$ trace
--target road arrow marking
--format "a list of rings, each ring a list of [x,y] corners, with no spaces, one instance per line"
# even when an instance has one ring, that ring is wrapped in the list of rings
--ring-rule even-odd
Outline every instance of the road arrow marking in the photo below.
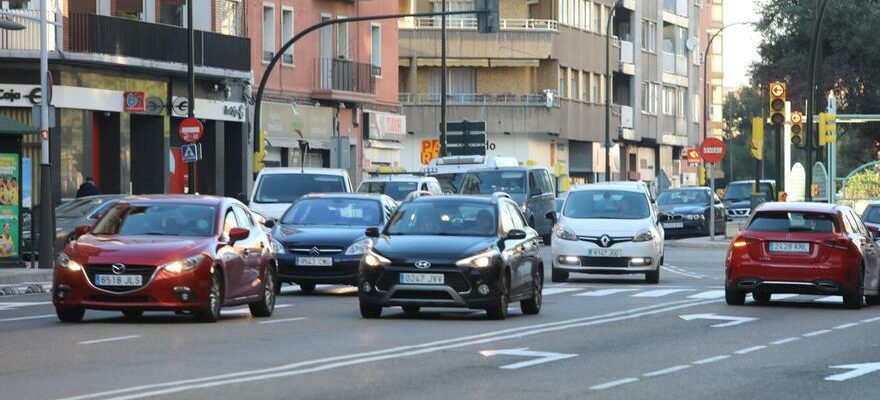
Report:
[[[880,371],[880,362],[876,362],[872,363],[854,364],[830,366],[828,368],[841,369],[853,369],[851,371],[844,373],[829,376],[823,379],[829,381],[835,381],[840,382],[855,378],[874,372]]]
[[[724,316],[715,314],[691,314],[689,315],[681,315],[680,318],[687,321],[698,319],[718,320],[723,321],[730,321],[728,322],[719,324],[711,325],[711,327],[719,328],[724,327],[729,327],[757,320],[759,318],[747,317]]]
[[[532,351],[528,350],[528,348],[519,348],[517,349],[493,350],[488,350],[480,351],[480,354],[486,357],[491,357],[497,355],[502,355],[526,357],[538,357],[535,359],[507,365],[500,366],[501,369],[517,369],[545,363],[571,358],[578,356],[577,354],[570,354],[546,352]]]

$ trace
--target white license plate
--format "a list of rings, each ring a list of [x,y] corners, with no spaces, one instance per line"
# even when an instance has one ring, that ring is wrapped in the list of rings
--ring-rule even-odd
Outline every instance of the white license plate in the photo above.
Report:
[[[684,224],[681,222],[670,222],[666,223],[662,223],[662,227],[665,229],[680,229],[684,227]]]
[[[622,250],[616,249],[589,249],[587,252],[587,256],[594,257],[622,257]]]
[[[97,286],[130,286],[137,287],[142,286],[142,275],[109,275],[99,274],[94,277]]]
[[[769,242],[769,248],[770,252],[777,253],[809,253],[810,249],[810,244],[803,242]]]
[[[445,283],[445,276],[442,274],[435,274],[413,273],[400,273],[400,283],[405,284],[420,284],[437,285],[441,285]]]
[[[332,266],[333,262],[332,258],[328,257],[296,257],[296,265],[301,266]]]

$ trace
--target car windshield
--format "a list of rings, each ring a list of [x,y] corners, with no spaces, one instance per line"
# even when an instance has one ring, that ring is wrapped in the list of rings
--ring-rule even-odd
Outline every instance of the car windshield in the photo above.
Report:
[[[144,235],[167,236],[211,236],[215,234],[214,226],[216,218],[216,207],[207,205],[163,203],[139,203],[135,204],[118,204],[112,207],[108,211],[96,224],[92,233],[98,235],[114,235],[127,236]]]
[[[78,218],[86,216],[90,214],[97,209],[108,202],[111,198],[103,197],[89,197],[74,200],[60,206],[55,209],[56,216],[62,218]]]
[[[708,192],[701,190],[681,190],[679,191],[673,190],[671,191],[666,191],[660,194],[657,199],[657,203],[661,206],[672,205],[709,205],[709,196]]]
[[[749,200],[755,183],[749,182],[741,182],[728,185],[724,193],[723,198],[724,201],[736,201]],[[761,190],[765,195],[765,199],[772,202],[771,184],[763,182],[760,185]]]
[[[445,193],[458,193],[460,190],[462,180],[465,174],[463,173],[449,173],[445,174],[440,174],[430,175],[437,179],[444,194]]]
[[[829,233],[838,231],[835,215],[823,213],[799,212],[775,211],[771,212],[760,212],[756,213],[748,227],[748,230],[768,232],[796,232]]]
[[[346,192],[344,177],[335,175],[291,173],[287,174],[266,174],[261,177],[253,200],[258,203],[291,203],[301,196],[311,193],[321,193]]]
[[[466,194],[491,194],[497,192],[502,192],[514,194],[518,194],[525,193],[526,189],[525,171],[496,171],[481,171],[468,173],[464,180],[461,193]]]
[[[398,201],[402,201],[408,195],[412,192],[418,190],[418,181],[388,181],[386,182],[364,182],[359,188],[358,192],[363,193],[378,193],[387,195]]]
[[[650,208],[646,195],[639,192],[611,190],[584,190],[570,192],[564,206],[563,215],[568,218],[591,219],[644,219],[650,217]]]
[[[487,202],[442,200],[440,201],[423,201],[405,204],[398,209],[390,220],[385,233],[389,235],[437,235],[460,236],[492,236],[497,234],[496,221],[497,221],[496,206]]]
[[[869,223],[880,224],[880,206],[871,206],[866,209],[863,214],[863,221]]]
[[[314,199],[302,199],[294,204],[283,216],[281,220],[282,224],[290,225],[359,226],[376,226],[381,224],[381,209],[379,200],[338,198],[316,198]]]

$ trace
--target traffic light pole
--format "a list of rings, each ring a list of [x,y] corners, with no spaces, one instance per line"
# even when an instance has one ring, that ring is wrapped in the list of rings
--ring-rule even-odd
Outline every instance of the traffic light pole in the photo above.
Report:
[[[777,201],[779,200],[778,193],[780,190],[784,190],[785,186],[785,175],[784,150],[785,142],[783,126],[778,124],[775,126],[776,134],[775,139],[777,140],[776,149],[777,175],[776,183],[777,191]]]
[[[441,17],[441,87],[440,132],[440,156],[443,157],[447,155],[447,88],[447,46],[446,42],[447,36],[447,20],[446,16],[447,6],[447,0],[441,0],[441,11],[443,14]]]
[[[806,154],[806,161],[805,200],[812,201],[812,186],[813,178],[812,173],[814,149],[813,148],[813,118],[815,102],[815,72],[817,60],[816,54],[824,15],[828,0],[820,0],[818,7],[810,45],[808,75],[807,115],[805,144]]]

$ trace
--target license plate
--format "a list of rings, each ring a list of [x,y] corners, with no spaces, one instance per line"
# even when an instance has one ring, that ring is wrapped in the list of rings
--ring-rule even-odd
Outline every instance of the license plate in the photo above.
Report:
[[[665,229],[680,229],[684,227],[684,224],[681,222],[671,222],[667,223],[662,223],[662,227]]]
[[[109,275],[99,274],[95,276],[96,285],[101,286],[130,286],[137,287],[142,286],[142,275]]]
[[[589,249],[587,252],[587,256],[594,257],[622,257],[622,251],[618,249]]]
[[[777,253],[809,253],[810,249],[810,244],[803,242],[770,242],[769,247],[770,252]]]
[[[400,283],[405,284],[421,284],[436,285],[445,283],[445,276],[442,274],[435,274],[413,273],[400,273]]]
[[[301,266],[332,266],[333,262],[331,257],[297,257],[296,261],[296,265]]]

